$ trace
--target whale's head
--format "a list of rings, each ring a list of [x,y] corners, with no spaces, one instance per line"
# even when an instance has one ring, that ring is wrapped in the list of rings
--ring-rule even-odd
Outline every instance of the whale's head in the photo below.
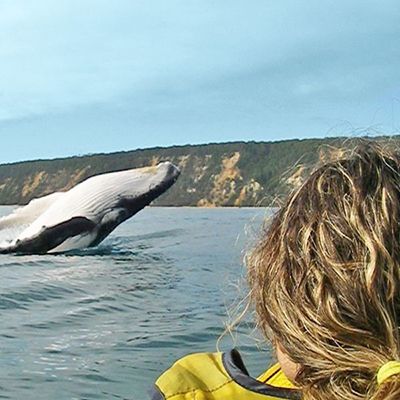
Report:
[[[133,176],[136,176],[137,182],[140,187],[140,181],[147,182],[151,187],[160,186],[168,188],[176,181],[180,174],[180,169],[169,161],[165,161],[155,166],[151,166],[130,170]]]
[[[158,197],[173,185],[180,175],[180,170],[173,164],[167,161],[154,166],[147,167],[129,170],[115,173],[115,183],[119,184],[120,192],[116,207],[122,206],[122,207],[133,210],[142,208]]]
[[[181,172],[175,165],[167,161],[154,166],[145,167],[119,171],[94,176],[89,178],[70,190],[67,197],[72,197],[77,200],[73,201],[87,206],[89,214],[91,209],[92,213],[101,213],[111,208],[121,207],[134,208],[139,207],[141,202],[146,202],[146,205],[159,196],[175,183]]]
[[[141,210],[166,191],[174,184],[180,175],[180,171],[176,166],[169,162],[164,162],[154,166],[129,170],[107,174],[108,182],[112,188],[113,195],[114,200],[112,206],[108,208],[106,213],[102,215],[98,225],[97,236],[89,246],[94,246],[98,244],[113,230],[121,223],[128,219]],[[105,175],[99,177],[105,185]],[[113,187],[118,187],[117,196]],[[91,179],[95,180],[96,177]]]

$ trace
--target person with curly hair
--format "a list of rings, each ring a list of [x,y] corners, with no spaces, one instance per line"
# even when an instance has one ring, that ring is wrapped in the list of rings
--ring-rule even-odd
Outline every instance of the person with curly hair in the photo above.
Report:
[[[291,193],[263,230],[260,240],[246,258],[250,298],[255,310],[258,327],[275,348],[279,363],[256,380],[249,376],[237,352],[190,356],[180,361],[157,381],[159,393],[163,393],[164,398],[183,399],[202,399],[259,400],[276,399],[333,400],[400,400],[400,153],[378,142],[364,140],[353,149],[337,152],[335,156],[318,165],[305,181]]]

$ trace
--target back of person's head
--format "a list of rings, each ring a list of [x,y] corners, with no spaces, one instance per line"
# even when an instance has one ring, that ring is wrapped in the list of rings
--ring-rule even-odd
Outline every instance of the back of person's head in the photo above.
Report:
[[[389,400],[400,399],[400,374],[395,374],[378,384],[377,374],[381,367],[391,361],[400,361],[400,155],[374,142],[363,141],[355,149],[345,152],[319,166],[300,187],[293,192],[275,215],[259,243],[248,258],[248,277],[259,325],[267,337],[281,346],[293,361],[301,366],[295,382],[303,389],[304,399],[358,399]]]

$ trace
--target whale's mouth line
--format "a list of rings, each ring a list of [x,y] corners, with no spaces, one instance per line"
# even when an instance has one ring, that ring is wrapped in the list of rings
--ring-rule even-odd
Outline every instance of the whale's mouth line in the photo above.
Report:
[[[132,216],[142,209],[168,190],[177,180],[180,174],[179,169],[173,177],[163,181],[152,187],[146,192],[140,195],[130,198],[121,198],[116,205],[116,208],[120,208],[119,207],[127,209],[131,214],[128,218]]]

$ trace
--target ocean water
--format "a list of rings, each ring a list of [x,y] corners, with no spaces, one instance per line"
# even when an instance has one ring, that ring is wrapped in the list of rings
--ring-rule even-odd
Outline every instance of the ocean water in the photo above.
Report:
[[[156,377],[175,360],[185,354],[198,351],[215,351],[217,341],[224,329],[229,311],[242,295],[244,267],[242,262],[243,250],[253,241],[263,219],[269,213],[264,209],[226,209],[158,208],[147,208],[119,227],[99,247],[60,255],[30,256],[0,255],[0,348],[0,399],[146,399]],[[238,345],[251,372],[256,375],[268,365],[270,358],[268,350],[259,351],[251,334],[252,327],[251,323],[238,329],[235,341],[228,334],[221,342],[222,350]],[[0,207],[0,215],[6,215],[11,207]]]

